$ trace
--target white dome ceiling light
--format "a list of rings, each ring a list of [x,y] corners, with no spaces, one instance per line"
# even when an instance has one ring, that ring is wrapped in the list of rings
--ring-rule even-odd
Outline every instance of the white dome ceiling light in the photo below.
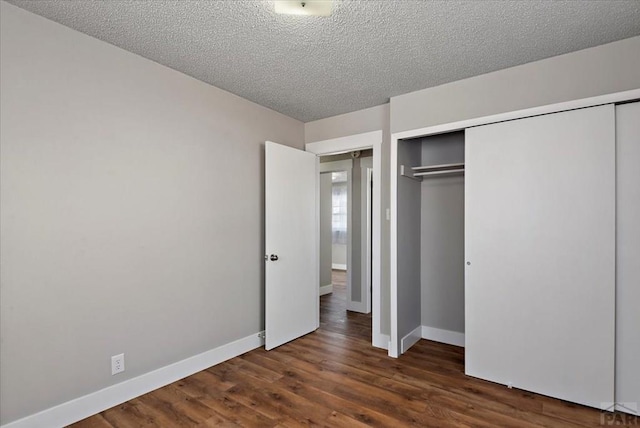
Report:
[[[313,0],[297,1],[275,1],[275,12],[281,14],[315,16],[324,16],[322,17],[330,16],[332,11],[332,0]]]

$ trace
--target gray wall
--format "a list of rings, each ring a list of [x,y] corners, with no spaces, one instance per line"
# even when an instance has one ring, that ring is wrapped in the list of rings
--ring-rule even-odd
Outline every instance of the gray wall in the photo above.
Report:
[[[517,110],[627,90],[640,88],[640,36],[502,70],[391,98],[391,131],[397,132]]]
[[[353,159],[352,178],[352,231],[352,251],[351,266],[350,266],[352,278],[352,300],[358,302],[362,302],[362,273],[363,263],[366,263],[366,254],[363,254],[362,243],[362,211],[367,209],[362,204],[362,184],[363,178],[362,173],[361,160],[365,158],[361,157]],[[365,175],[364,180],[367,180]]]
[[[439,177],[433,176],[423,179],[421,186],[421,247],[420,254],[421,276],[421,301],[422,325],[457,332],[464,332],[464,176]],[[464,162],[464,132],[456,132],[424,138],[416,143],[422,146],[421,165],[431,165]]]
[[[1,2],[0,88],[1,92],[1,294],[0,405],[3,424],[263,330],[263,277],[263,141],[268,139],[303,149],[304,128],[302,123],[95,39]],[[111,377],[110,356],[123,352],[126,356],[126,373]]]
[[[332,184],[331,173],[320,174],[320,276],[320,287],[332,284]]]

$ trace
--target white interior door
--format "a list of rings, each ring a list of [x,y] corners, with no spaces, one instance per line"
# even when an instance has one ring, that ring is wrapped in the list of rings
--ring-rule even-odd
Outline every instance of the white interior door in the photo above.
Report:
[[[318,244],[319,225],[318,218],[318,187],[319,173],[317,155],[267,141],[265,145],[265,311],[266,350],[269,350],[315,330],[319,325],[318,265],[319,261]]]
[[[614,106],[606,105],[471,128],[466,131],[465,200],[465,233],[466,273],[465,284],[466,374],[558,398],[595,407],[607,407],[614,400],[615,243],[615,132]]]

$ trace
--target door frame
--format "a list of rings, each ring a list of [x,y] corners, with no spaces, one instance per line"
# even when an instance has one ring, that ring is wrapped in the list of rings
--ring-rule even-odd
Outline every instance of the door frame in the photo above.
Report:
[[[363,158],[360,162],[361,186],[360,192],[361,200],[361,253],[367,254],[361,262],[361,278],[363,290],[372,290],[372,205],[373,158]],[[367,296],[362,303],[364,313],[370,313],[372,309],[371,295],[371,291],[361,294]]]
[[[325,155],[338,154],[358,150],[373,149],[373,171],[375,182],[379,184],[374,186],[373,192],[372,237],[372,261],[373,266],[372,291],[367,290],[367,294],[371,293],[372,301],[372,345],[379,348],[388,349],[389,345],[388,336],[381,333],[381,314],[382,310],[381,299],[381,233],[382,229],[381,221],[382,217],[381,212],[382,207],[381,202],[382,190],[381,192],[382,150],[383,133],[381,129],[370,132],[314,142],[305,144],[305,150],[318,155]]]

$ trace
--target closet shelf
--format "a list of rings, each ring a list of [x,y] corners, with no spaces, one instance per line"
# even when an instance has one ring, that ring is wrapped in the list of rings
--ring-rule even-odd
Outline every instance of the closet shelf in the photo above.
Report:
[[[435,176],[442,176],[464,174],[464,163],[454,163],[450,164],[446,164],[422,166],[411,167],[411,172],[402,164],[400,174],[405,177],[421,181],[422,177]]]

